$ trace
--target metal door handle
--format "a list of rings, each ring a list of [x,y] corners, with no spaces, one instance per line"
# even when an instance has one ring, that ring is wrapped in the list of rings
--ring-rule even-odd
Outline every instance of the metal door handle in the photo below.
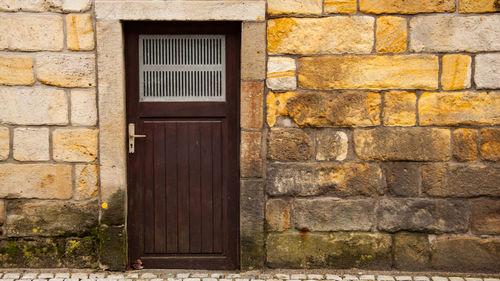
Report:
[[[146,138],[146,135],[136,135],[135,132],[135,124],[133,123],[129,123],[128,127],[129,141],[129,153],[135,153],[135,138]]]

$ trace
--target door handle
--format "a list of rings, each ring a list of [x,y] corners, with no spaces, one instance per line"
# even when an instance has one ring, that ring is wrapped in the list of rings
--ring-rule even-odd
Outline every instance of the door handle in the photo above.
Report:
[[[136,135],[135,132],[135,124],[133,123],[129,123],[128,127],[129,143],[128,142],[129,151],[128,151],[131,155],[131,153],[135,153],[135,138],[146,138],[146,135]]]

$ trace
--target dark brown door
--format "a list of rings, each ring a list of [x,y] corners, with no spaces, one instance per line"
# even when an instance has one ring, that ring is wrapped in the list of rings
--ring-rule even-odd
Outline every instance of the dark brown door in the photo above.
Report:
[[[134,152],[128,154],[128,253],[129,265],[141,259],[144,268],[175,268],[234,269],[239,267],[239,109],[240,22],[199,22],[195,23],[179,22],[125,22],[126,57],[127,123],[136,125],[133,134],[146,136],[135,138]]]

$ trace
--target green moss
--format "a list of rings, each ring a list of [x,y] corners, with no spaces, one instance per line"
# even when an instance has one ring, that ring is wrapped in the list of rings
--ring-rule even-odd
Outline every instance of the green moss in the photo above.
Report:
[[[99,237],[100,237],[100,251],[101,263],[109,269],[118,271],[125,270],[127,257],[126,256],[126,242],[125,234],[123,226],[113,226],[101,225]]]
[[[265,260],[264,241],[263,233],[257,234],[250,236],[241,237],[240,243],[241,249],[240,253],[241,261],[241,269],[246,270],[252,270],[258,268],[263,268]]]
[[[112,195],[107,203],[108,208],[102,209],[102,213],[101,222],[102,224],[111,225],[125,225],[125,194],[123,190],[119,190]]]

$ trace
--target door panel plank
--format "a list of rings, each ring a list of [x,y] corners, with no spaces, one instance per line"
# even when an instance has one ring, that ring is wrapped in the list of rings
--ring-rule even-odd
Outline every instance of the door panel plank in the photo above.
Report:
[[[202,223],[202,234],[203,238],[202,243],[202,252],[212,252],[213,248],[213,203],[212,196],[213,184],[212,177],[213,173],[212,160],[213,156],[212,151],[213,142],[212,141],[212,132],[211,127],[213,122],[202,123],[200,128],[201,150],[201,201]]]
[[[190,231],[190,253],[201,253],[201,211],[200,204],[201,206],[200,175],[200,127],[198,123],[189,123],[188,127],[189,129],[189,189],[190,211],[189,229]]]
[[[214,202],[213,207],[214,219],[213,217],[214,233],[214,243],[213,247],[215,253],[221,253],[223,249],[222,248],[223,241],[222,232],[222,174],[222,163],[222,150],[221,143],[222,145],[221,134],[221,123],[217,124],[212,124],[212,133],[213,139],[212,143],[213,163],[213,199]]]
[[[170,122],[165,125],[165,136],[166,134],[165,144],[166,156],[168,160],[166,163],[166,193],[167,197],[166,202],[166,208],[167,234],[166,238],[167,242],[167,253],[176,253],[178,249],[178,225],[177,182],[178,165],[177,164],[177,128],[175,123]]]
[[[144,169],[145,173],[144,186],[144,244],[144,251],[147,253],[154,253],[154,217],[155,213],[154,208],[154,171],[153,167],[154,153],[154,145],[146,145],[145,150],[145,158]],[[147,137],[146,141],[148,144],[152,144],[155,136],[154,134],[153,125],[149,124],[145,124],[145,133]]]
[[[154,229],[155,233],[154,237],[155,253],[166,252],[166,242],[165,235],[166,237],[165,198],[166,200],[165,191],[165,162],[166,158],[165,151],[165,134],[164,125],[160,123],[154,123],[154,137],[153,141],[154,151],[154,203]]]
[[[190,249],[189,241],[190,233],[189,225],[190,220],[189,215],[189,188],[185,188],[189,186],[189,156],[188,127],[182,123],[177,123],[177,141],[178,147],[177,154],[178,176],[177,188],[178,200],[178,243],[179,253],[188,253]]]

